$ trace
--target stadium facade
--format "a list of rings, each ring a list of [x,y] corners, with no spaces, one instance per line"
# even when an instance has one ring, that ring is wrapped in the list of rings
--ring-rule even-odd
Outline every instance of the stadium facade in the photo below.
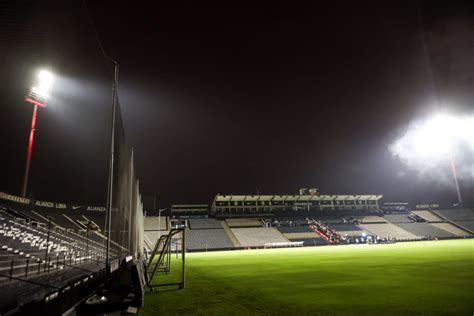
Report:
[[[314,195],[310,194],[298,195],[225,195],[217,194],[214,199],[211,206],[211,213],[217,216],[228,214],[257,214],[268,213],[270,214],[282,212],[301,211],[308,211],[353,210],[379,210],[379,202],[384,196],[379,194],[363,195]]]

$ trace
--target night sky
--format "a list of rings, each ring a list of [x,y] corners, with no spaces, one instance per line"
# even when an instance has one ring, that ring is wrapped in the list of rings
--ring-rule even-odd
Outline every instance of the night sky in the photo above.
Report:
[[[129,143],[134,147],[135,161],[142,193],[147,196],[156,195],[159,207],[189,203],[210,203],[215,194],[294,194],[300,187],[317,186],[323,194],[384,194],[386,201],[455,202],[454,184],[438,182],[436,174],[421,176],[410,170],[388,151],[388,147],[412,121],[441,110],[456,114],[472,114],[474,94],[474,8],[470,1],[372,1],[310,2],[298,4],[293,2],[159,1],[150,6],[127,1],[31,1],[9,1],[0,4],[0,129],[1,191],[20,194],[32,107],[22,101],[34,79],[34,71],[43,66],[49,67],[57,76],[49,107],[39,111],[30,177],[29,195],[36,198],[84,204],[106,205],[112,69],[101,54],[91,19],[107,53],[120,62],[119,97]],[[473,156],[457,158],[473,170],[460,175],[463,196],[471,206],[474,202]],[[436,172],[449,174],[449,164]]]

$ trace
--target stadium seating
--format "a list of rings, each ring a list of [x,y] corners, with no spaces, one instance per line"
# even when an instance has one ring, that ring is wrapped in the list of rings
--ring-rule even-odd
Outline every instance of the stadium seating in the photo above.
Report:
[[[292,226],[307,225],[307,220],[304,218],[290,217],[284,216],[286,217],[278,217],[276,218],[282,227],[287,226]]]
[[[0,306],[6,310],[19,306],[24,306],[31,302],[32,297],[39,300],[51,294],[53,287],[67,289],[73,289],[76,287],[83,289],[91,283],[94,288],[94,281],[96,278],[97,274],[93,274],[104,268],[103,264],[97,264],[97,262],[88,262],[72,266],[65,265],[62,269],[51,269],[49,273],[43,273],[43,263],[30,262],[29,269],[30,273],[28,279],[33,283],[4,279],[0,287],[0,292],[1,302]],[[38,263],[42,269],[38,275]],[[49,286],[38,286],[38,284],[46,284]],[[35,314],[40,315],[39,310]],[[23,270],[20,274],[24,276]],[[63,286],[69,284],[66,288]]]
[[[432,212],[427,210],[420,210],[418,211],[412,211],[414,214],[424,219],[428,222],[443,222],[444,220]]]
[[[357,225],[349,224],[335,224],[330,226],[332,228],[336,231],[338,232],[351,231],[360,231],[361,229]]]
[[[43,226],[34,226],[27,222],[21,217],[19,218],[15,217],[16,213],[9,213],[4,207],[0,211],[0,274],[4,276],[21,277],[23,278],[34,269],[34,276],[36,276],[54,271],[67,271],[71,265],[84,264],[99,260],[103,260],[105,253],[105,247],[96,241],[71,231],[57,228],[47,229]],[[117,252],[111,247],[111,255],[114,256]]]
[[[409,214],[387,214],[383,217],[387,220],[392,223],[410,223],[415,221],[410,217],[410,215]]]
[[[337,217],[318,216],[317,216],[313,218],[317,220],[318,220],[322,223],[326,225],[337,224],[343,223],[343,221],[341,218]]]
[[[474,234],[474,220],[467,220],[463,221],[457,221],[456,223],[460,226]]]
[[[188,220],[190,228],[194,230],[195,229],[222,229],[223,227],[220,221],[215,219],[210,218],[206,218],[204,219],[190,219]]]
[[[165,216],[161,216],[161,218],[158,216],[145,216],[144,219],[144,230],[146,231],[161,230],[167,230],[168,228],[168,218]]]
[[[436,227],[428,223],[399,223],[398,226],[407,231],[413,234],[423,238],[445,238],[454,237],[457,235],[452,234],[445,230]]]
[[[454,235],[459,237],[466,236],[470,236],[471,234],[457,227],[452,224],[448,223],[431,223],[431,225],[438,228],[446,231]]]
[[[243,247],[259,247],[263,246],[267,243],[272,243],[285,242],[289,241],[275,228],[232,228],[231,230],[238,240]]]
[[[381,216],[353,216],[353,218],[358,220],[359,223],[384,223],[387,221]]]
[[[291,233],[297,233],[312,232],[312,230],[306,225],[304,226],[290,226],[292,227],[284,226],[276,228],[280,231],[280,232],[284,234]]]
[[[226,219],[226,221],[229,227],[262,227],[262,222],[260,221],[256,218],[228,218],[230,219]]]
[[[462,209],[452,209],[438,210],[434,211],[434,212],[442,217],[456,222],[459,221],[474,220],[474,212],[472,209],[464,208]]]
[[[220,249],[229,249],[234,248],[234,245],[227,235],[224,229],[186,229],[186,248],[189,250],[197,250]]]
[[[381,238],[385,238],[401,240],[415,240],[421,238],[393,224],[387,223],[382,224],[360,224],[359,226],[364,230],[368,232]]]
[[[354,237],[361,236],[364,232],[359,226],[351,224],[339,224],[337,225],[332,225],[331,227],[335,232],[341,236],[346,237]]]

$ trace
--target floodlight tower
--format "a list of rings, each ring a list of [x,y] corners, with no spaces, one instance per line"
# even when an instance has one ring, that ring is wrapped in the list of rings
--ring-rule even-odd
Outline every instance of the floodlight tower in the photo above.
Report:
[[[414,147],[420,156],[421,159],[427,159],[435,157],[443,157],[447,160],[449,160],[458,200],[458,205],[462,206],[463,203],[460,189],[454,157],[455,152],[453,147],[466,135],[470,135],[472,128],[470,121],[466,118],[462,117],[457,117],[441,113],[437,113],[437,114],[425,122],[417,131],[414,136]]]
[[[28,142],[27,155],[24,178],[22,192],[22,196],[25,197],[26,195],[28,180],[30,164],[31,157],[35,131],[37,114],[38,107],[46,107],[47,100],[49,97],[49,91],[52,85],[53,79],[53,75],[49,72],[45,70],[38,71],[38,84],[30,89],[29,93],[25,99],[25,101],[34,105],[33,113],[32,117],[31,128]]]

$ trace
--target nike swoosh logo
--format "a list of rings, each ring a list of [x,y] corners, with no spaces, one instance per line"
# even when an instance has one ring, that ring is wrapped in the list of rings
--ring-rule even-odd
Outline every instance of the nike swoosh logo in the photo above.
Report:
[[[72,209],[75,210],[82,207],[83,206],[72,206]]]

